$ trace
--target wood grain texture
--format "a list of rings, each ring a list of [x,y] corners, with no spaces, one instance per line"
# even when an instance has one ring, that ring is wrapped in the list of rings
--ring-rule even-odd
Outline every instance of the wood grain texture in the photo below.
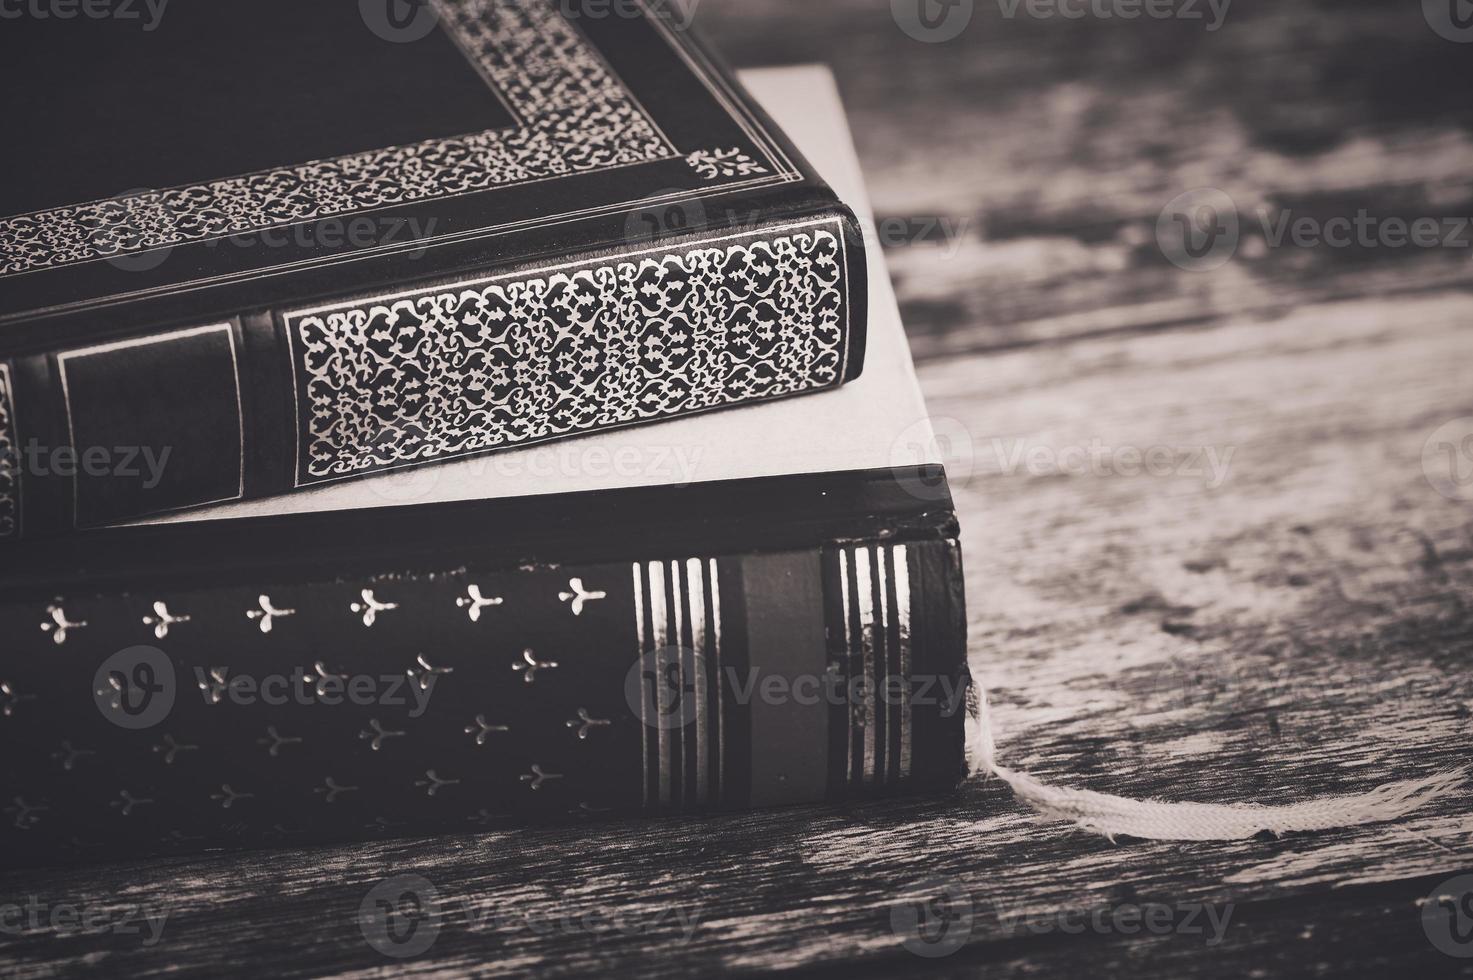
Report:
[[[973,667],[991,688],[1003,761],[1066,786],[1185,800],[1287,802],[1467,763],[1473,728],[1473,507],[1435,493],[1422,464],[1429,436],[1448,420],[1473,416],[1473,309],[1467,252],[1252,253],[1213,273],[1187,273],[1163,261],[1150,236],[1161,207],[1183,189],[1218,185],[1245,205],[1473,214],[1468,51],[1431,36],[1413,4],[1240,2],[1217,35],[1178,24],[1005,21],[980,2],[971,33],[947,45],[921,45],[899,32],[883,0],[704,0],[698,20],[737,63],[827,60],[836,65],[881,216],[977,218],[950,260],[925,242],[891,250],[929,401],[944,436],[964,534]],[[1473,810],[1467,790],[1401,824],[1230,844],[1115,843],[1036,821],[996,784],[974,783],[952,799],[494,834],[468,838],[0,876],[0,900],[168,911],[163,943],[144,948],[138,935],[0,935],[0,973],[17,976],[261,973],[296,975],[664,975],[783,969],[849,977],[905,974],[1162,976],[1473,975],[1473,961],[1439,953],[1421,924],[1428,897],[1455,874],[1473,871]],[[365,941],[356,917],[370,887],[397,874],[433,881],[448,916],[432,949],[412,961],[385,958]],[[1159,936],[1075,924],[1135,906],[1199,904],[1231,916],[1220,943],[1178,928]],[[942,960],[913,955],[891,918],[929,897],[962,909],[963,948]],[[1152,448],[1165,475],[1139,472]]]
[[[1006,761],[1067,785],[1180,799],[1281,801],[1368,787],[1386,778],[1464,763],[1473,729],[1469,675],[1473,514],[1431,490],[1420,463],[1427,436],[1448,417],[1473,414],[1473,395],[1459,366],[1473,362],[1470,301],[1459,293],[1408,301],[1328,305],[1282,321],[1242,322],[1210,332],[1119,336],[935,363],[923,372],[935,413],[964,426],[974,450],[952,462],[966,535],[974,667],[992,688]],[[456,911],[416,969],[496,975],[622,971],[671,976],[714,969],[832,968],[923,969],[891,925],[892,910],[944,888],[958,889],[977,909],[966,947],[949,966],[1021,975],[1094,964],[1143,975],[1234,974],[1242,964],[1285,976],[1318,962],[1374,973],[1373,966],[1464,968],[1412,931],[1431,886],[1473,864],[1473,825],[1466,793],[1399,825],[1239,844],[1117,844],[1038,824],[995,785],[972,785],[956,800],[899,802],[862,808],[495,834],[472,838],[0,878],[0,894],[106,907],[120,903],[171,910],[164,944],[145,950],[136,937],[22,938],[0,944],[8,974],[51,977],[91,963],[123,977],[170,965],[203,972],[258,956],[287,977],[395,966],[364,943],[355,916],[369,888],[388,875],[424,875]],[[1212,488],[1199,476],[1001,474],[991,434],[1031,446],[1087,445],[1234,449],[1227,478]],[[1228,934],[1217,947],[1190,937],[1087,934],[1056,943],[1019,935],[1014,915],[1046,921],[1129,904],[1210,902],[1265,925]],[[1412,936],[1361,958],[1372,919],[1379,935]],[[607,932],[614,914],[631,934]],[[1393,900],[1379,889],[1410,882]]]

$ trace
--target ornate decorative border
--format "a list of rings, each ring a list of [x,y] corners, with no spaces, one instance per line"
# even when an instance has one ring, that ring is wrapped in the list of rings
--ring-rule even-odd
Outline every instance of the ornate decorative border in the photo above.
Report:
[[[0,277],[256,231],[289,224],[571,174],[674,158],[681,156],[591,44],[551,3],[522,0],[433,0],[448,32],[523,124],[519,129],[489,131],[367,152],[191,186],[135,194],[0,220]]]
[[[15,423],[13,388],[9,365],[0,362],[0,539],[12,537],[18,533],[20,516],[19,511],[19,440]]]
[[[659,250],[484,279],[287,314],[298,419],[297,487],[539,441],[836,386],[843,380],[849,323],[846,247],[837,218],[769,229],[765,234],[728,236],[697,242],[679,254]]]
[[[731,177],[761,175],[769,172],[766,168],[746,154],[735,148],[721,150],[700,150],[687,155],[686,162],[703,180],[714,180],[720,177]]]

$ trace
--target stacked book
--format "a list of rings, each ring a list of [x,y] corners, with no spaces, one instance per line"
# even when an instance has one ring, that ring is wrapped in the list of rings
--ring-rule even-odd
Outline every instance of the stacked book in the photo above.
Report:
[[[0,774],[0,863],[11,865],[454,832],[520,821],[739,809],[943,790],[962,779],[967,660],[958,532],[833,83],[821,68],[752,72],[744,90],[688,32],[641,4],[635,17],[571,0],[439,0],[379,19],[364,5],[259,0],[174,7],[146,40],[83,36],[37,20],[0,76],[109,53],[108,90],[68,72],[11,123],[37,152],[33,171],[0,189],[0,452]]]

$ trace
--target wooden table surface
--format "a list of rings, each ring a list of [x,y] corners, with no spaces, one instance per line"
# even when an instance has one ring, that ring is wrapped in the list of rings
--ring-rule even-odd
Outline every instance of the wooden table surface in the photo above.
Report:
[[[1472,474],[1473,232],[1440,247],[1303,247],[1270,241],[1279,217],[1436,218],[1452,231],[1473,206],[1473,47],[1437,37],[1414,2],[1239,1],[1215,33],[1199,21],[1006,18],[1003,3],[978,2],[960,38],[925,44],[901,32],[886,0],[703,0],[696,20],[737,65],[829,61],[847,100],[930,405],[947,439],[965,541],[973,668],[991,689],[1004,762],[1063,785],[1184,800],[1286,802],[1467,764],[1473,744],[1473,488],[1448,479]],[[165,944],[139,936],[0,936],[0,974],[48,977],[88,968],[114,976],[240,968],[282,977],[436,972],[666,975],[780,968],[836,974],[1244,976],[1473,974],[1473,949],[1426,900],[1473,866],[1470,788],[1394,825],[1230,844],[1114,842],[1038,822],[993,781],[951,799],[659,823],[644,822],[0,877],[0,895],[169,913]],[[356,913],[386,869],[431,880],[451,911],[432,950],[415,960],[386,959],[363,942]],[[1207,186],[1231,196],[1243,220],[1237,257],[1211,272],[1177,267],[1156,244],[1157,217],[1178,194]],[[922,954],[905,947],[906,919],[926,900],[943,916]],[[1153,474],[1134,455],[1159,447]]]

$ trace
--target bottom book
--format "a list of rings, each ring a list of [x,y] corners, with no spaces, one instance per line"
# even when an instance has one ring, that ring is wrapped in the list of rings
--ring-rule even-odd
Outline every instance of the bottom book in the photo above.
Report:
[[[6,655],[0,701],[5,795],[0,843],[6,866],[470,830],[510,820],[739,809],[947,789],[962,780],[967,651],[957,532],[939,471],[921,468],[771,478],[601,492],[594,502],[557,496],[114,530],[80,543],[56,543],[4,581],[0,628],[24,648]]]

